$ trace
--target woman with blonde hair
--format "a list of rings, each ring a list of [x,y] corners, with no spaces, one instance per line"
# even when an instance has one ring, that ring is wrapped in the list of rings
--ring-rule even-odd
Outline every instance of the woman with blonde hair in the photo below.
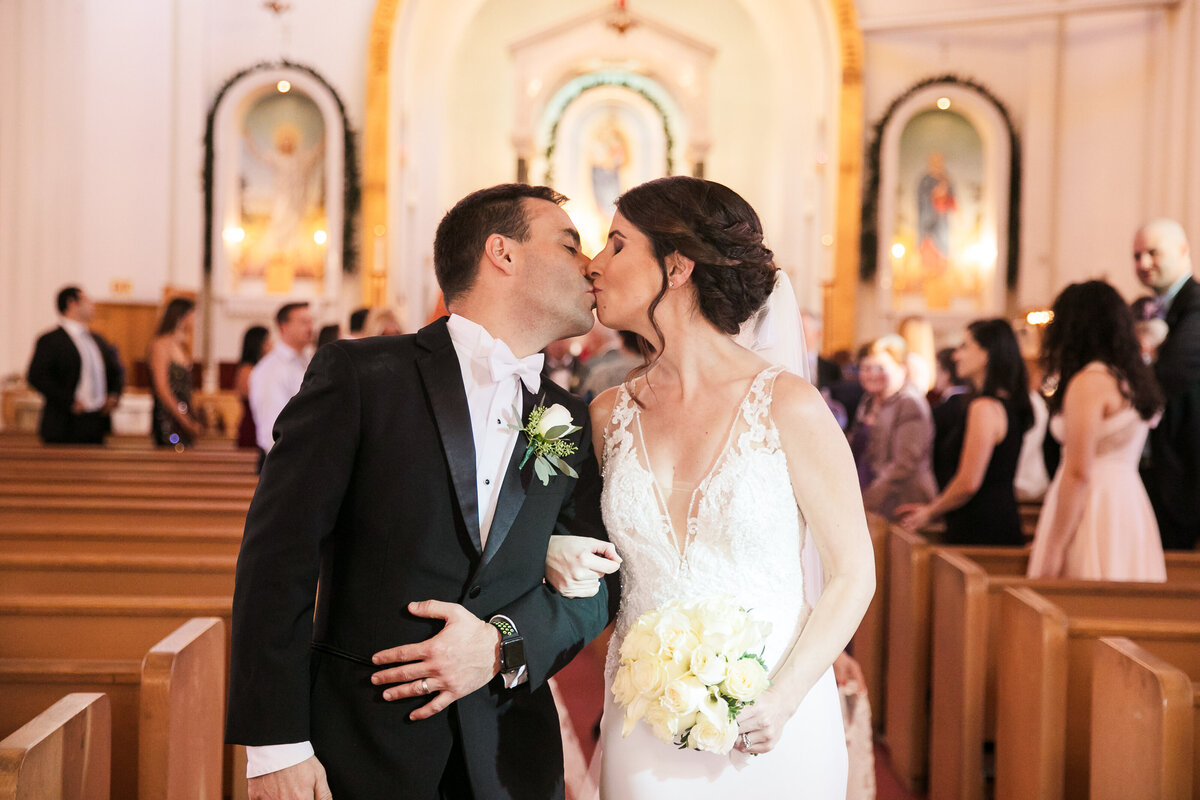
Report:
[[[403,331],[397,313],[389,306],[379,306],[371,309],[364,324],[362,337],[371,337],[385,335],[398,335]]]
[[[859,364],[859,379],[866,393],[859,406],[851,438],[858,465],[865,508],[893,520],[898,506],[908,503],[927,503],[937,494],[937,487],[932,471],[932,448],[934,432],[931,411],[924,394],[909,382],[907,364],[908,348],[900,335],[888,335],[871,342]]]

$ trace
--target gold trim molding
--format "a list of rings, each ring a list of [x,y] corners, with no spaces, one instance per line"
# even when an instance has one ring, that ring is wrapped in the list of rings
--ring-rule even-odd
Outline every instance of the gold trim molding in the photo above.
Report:
[[[387,160],[391,48],[396,22],[405,0],[378,0],[373,17],[369,37],[366,84],[366,110],[363,140],[363,166],[361,252],[363,271],[363,304],[371,308],[388,304],[387,251]]]

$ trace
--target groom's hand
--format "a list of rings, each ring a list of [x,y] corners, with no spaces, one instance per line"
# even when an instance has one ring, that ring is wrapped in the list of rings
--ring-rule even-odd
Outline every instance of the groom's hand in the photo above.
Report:
[[[324,768],[314,755],[307,759],[290,767],[248,779],[248,797],[252,800],[332,800],[333,796],[327,782]]]
[[[499,649],[500,633],[495,627],[479,619],[459,604],[428,600],[409,604],[408,610],[415,616],[445,620],[445,625],[439,633],[427,640],[384,650],[373,655],[373,664],[402,664],[372,674],[372,682],[377,685],[394,684],[383,692],[384,699],[389,701],[430,694],[435,695],[433,700],[412,712],[409,718],[415,721],[429,718],[447,708],[450,704],[484,686],[498,674],[500,669]]]

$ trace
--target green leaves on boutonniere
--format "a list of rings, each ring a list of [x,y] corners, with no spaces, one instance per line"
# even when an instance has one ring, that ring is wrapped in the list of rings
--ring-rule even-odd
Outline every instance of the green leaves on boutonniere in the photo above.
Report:
[[[528,444],[519,467],[523,468],[530,458],[534,456],[534,472],[543,485],[548,485],[550,478],[557,474],[555,468],[572,478],[579,478],[577,474],[564,459],[577,451],[577,445],[563,438],[582,429],[574,424],[570,412],[560,404],[554,404],[547,408],[539,402],[531,411],[524,427],[509,424],[509,428],[523,432],[527,436]],[[514,407],[514,419],[519,419],[519,414]]]

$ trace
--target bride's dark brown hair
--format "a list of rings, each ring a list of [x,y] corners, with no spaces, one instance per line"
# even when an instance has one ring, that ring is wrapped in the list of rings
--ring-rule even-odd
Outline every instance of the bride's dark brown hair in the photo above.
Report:
[[[649,181],[628,191],[615,204],[620,214],[649,239],[661,273],[661,289],[648,307],[649,321],[661,344],[666,340],[655,319],[655,311],[668,290],[667,258],[676,252],[695,263],[690,280],[695,285],[698,310],[704,318],[725,334],[736,335],[742,323],[763,305],[774,286],[776,269],[772,251],[764,245],[761,221],[751,206],[736,192],[717,182],[683,176],[674,176]],[[646,373],[661,354],[661,349],[642,339],[643,364],[630,374],[626,382]]]

